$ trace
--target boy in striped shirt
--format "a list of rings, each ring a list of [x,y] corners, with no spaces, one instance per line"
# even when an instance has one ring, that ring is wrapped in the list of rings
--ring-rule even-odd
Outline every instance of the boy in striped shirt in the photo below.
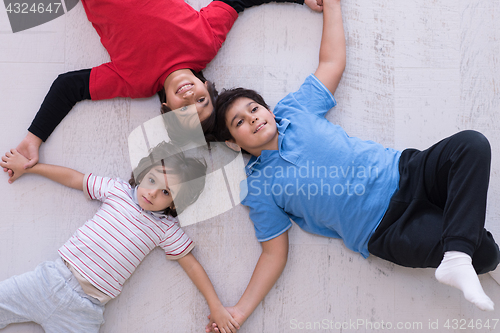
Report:
[[[123,285],[146,255],[156,246],[162,247],[168,259],[177,260],[206,299],[212,314],[222,332],[235,332],[239,325],[221,304],[205,271],[192,254],[194,243],[180,228],[175,216],[196,200],[204,188],[205,164],[194,158],[187,158],[172,145],[163,142],[156,146],[149,155],[141,160],[135,169],[129,183],[117,178],[98,177],[92,174],[85,175],[72,169],[54,165],[38,164],[28,169],[22,168],[28,160],[15,149],[3,156],[0,165],[14,171],[14,176],[9,179],[9,184],[25,173],[35,173],[75,189],[82,190],[88,198],[102,201],[102,205],[96,214],[81,227],[75,233],[59,250],[60,258],[53,262],[42,263],[33,271],[0,282],[0,329],[11,323],[33,321],[38,323],[48,332],[98,332],[103,320],[104,304],[120,294]]]

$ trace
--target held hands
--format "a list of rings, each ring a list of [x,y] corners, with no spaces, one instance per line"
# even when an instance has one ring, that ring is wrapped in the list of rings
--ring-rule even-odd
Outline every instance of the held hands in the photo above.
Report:
[[[232,333],[236,333],[240,327],[239,322],[234,318],[228,308],[224,308],[222,305],[214,309],[210,309],[211,313],[208,317],[210,320],[209,324],[206,327],[206,332],[213,332]],[[213,330],[208,330],[210,326]]]
[[[216,318],[216,314],[214,311],[208,316],[209,322],[206,327],[206,332],[209,333],[218,332],[227,333],[232,332],[236,332],[236,329],[239,329],[240,327],[239,323],[243,323],[246,319],[244,315],[241,311],[235,307],[229,307],[223,308],[222,306],[222,310],[223,310],[229,315],[233,322],[236,322],[236,325],[232,325],[237,328],[233,331],[224,330],[218,325],[219,321]]]
[[[304,0],[304,3],[312,10],[316,12],[322,12],[323,10],[323,8],[324,0]],[[340,3],[340,0],[326,0],[327,2],[331,1],[333,2]]]
[[[4,170],[8,169],[10,177],[8,181],[9,183],[13,183],[14,181],[25,173],[26,173],[25,166],[29,161],[28,159],[21,154],[15,149],[12,149],[4,155],[0,164],[4,169]]]
[[[323,10],[323,0],[304,0],[304,3],[312,10],[316,12],[322,12]]]
[[[39,158],[39,148],[42,142],[42,140],[30,132],[26,136],[16,148],[18,152],[26,158],[26,163],[24,164],[22,169],[32,168],[38,162]],[[14,176],[15,171],[2,165],[4,169],[4,172],[8,172],[9,178],[11,176],[12,182],[20,176]]]

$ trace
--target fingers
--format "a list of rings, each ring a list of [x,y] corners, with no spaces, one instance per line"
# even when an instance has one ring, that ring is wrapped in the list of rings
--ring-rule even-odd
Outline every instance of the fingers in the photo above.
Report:
[[[240,329],[240,326],[238,322],[233,318],[232,317],[230,321],[234,328],[238,330]]]
[[[12,184],[19,176],[17,174],[13,173],[12,177],[11,175],[8,181],[8,183]]]
[[[3,167],[5,172],[6,172],[10,169],[8,167],[9,157],[6,155],[9,153],[6,153],[4,157],[3,155],[1,159],[2,160],[1,165],[2,163],[2,167]]]
[[[229,323],[225,326],[227,327],[222,328],[222,332],[225,333],[236,333],[236,329],[234,327],[231,323]]]
[[[17,150],[14,149],[10,149],[12,150],[6,152],[4,156],[2,156],[2,161],[6,163],[10,160],[9,159],[13,157],[16,152],[17,154]]]
[[[17,164],[18,160],[17,159],[17,155],[19,155],[19,152],[15,149],[11,149],[11,150],[6,152],[4,156],[1,157],[1,160],[0,164],[1,166],[8,175],[9,177],[8,181],[9,183],[13,183],[22,173],[18,173],[17,176],[14,171],[18,165]]]
[[[311,9],[314,11],[319,13],[323,11],[323,6],[318,4],[319,5],[317,5],[313,8]]]
[[[26,169],[33,167],[34,165],[38,163],[38,158],[32,158],[34,159],[30,159],[29,162],[24,165],[23,168]]]
[[[207,333],[214,332],[214,327],[216,327],[216,325],[211,319],[211,315],[208,315],[207,318],[211,321],[206,325],[206,329],[205,330]]]
[[[322,12],[323,10],[323,6],[321,5],[317,5],[313,10],[316,12]]]
[[[230,321],[225,327],[217,328],[219,327],[214,326],[214,330],[215,328],[216,332],[229,333],[237,333],[237,327],[236,329],[237,322],[236,325],[232,325],[234,324]],[[239,327],[238,328],[239,330]]]

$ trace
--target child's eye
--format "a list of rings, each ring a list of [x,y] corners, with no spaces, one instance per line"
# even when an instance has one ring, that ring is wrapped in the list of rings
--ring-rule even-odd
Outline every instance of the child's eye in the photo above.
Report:
[[[243,122],[243,120],[241,119],[237,122],[236,127],[239,127]]]
[[[156,183],[154,182],[156,181],[152,178],[148,178],[148,181],[152,184]]]
[[[203,97],[197,100],[199,101],[196,102],[203,103],[205,101],[205,97]]]
[[[257,111],[258,107],[256,106],[254,108],[253,107],[251,111],[252,113],[256,111]]]
[[[161,191],[163,192],[162,193],[167,196],[169,195],[169,192],[165,189]]]

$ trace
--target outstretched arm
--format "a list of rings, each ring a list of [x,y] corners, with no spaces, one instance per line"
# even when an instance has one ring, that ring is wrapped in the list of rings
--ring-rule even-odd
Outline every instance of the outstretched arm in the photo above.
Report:
[[[184,270],[195,285],[200,291],[207,301],[214,321],[217,325],[219,329],[219,332],[226,333],[236,333],[240,327],[238,323],[228,312],[221,303],[217,295],[211,282],[202,266],[197,260],[192,253],[190,253],[178,260],[179,263]]]
[[[234,8],[238,13],[242,12],[244,9],[264,4],[266,3],[275,2],[279,3],[288,2],[300,4],[305,4],[314,11],[321,12],[322,8],[316,4],[316,0],[217,0],[223,2]]]
[[[91,69],[75,71],[59,75],[53,83],[31,125],[26,136],[17,147],[17,151],[28,159],[23,168],[27,168],[31,167],[37,163],[39,159],[39,146],[44,142],[77,102],[91,98],[89,89],[90,75]],[[10,177],[13,177],[13,171],[4,168],[4,171],[8,171]]]
[[[333,95],[337,88],[346,65],[346,49],[345,38],[342,20],[340,0],[323,0],[323,30],[319,58],[319,64],[317,69],[315,75],[330,91]]]
[[[286,264],[288,255],[288,231],[285,231],[284,233],[271,240],[261,243],[262,248],[262,252],[254,270],[253,274],[247,287],[241,298],[235,306],[228,309],[232,316],[241,325],[251,314],[272,288],[280,276]],[[213,332],[212,320],[206,327],[206,332]]]
[[[91,98],[89,89],[91,68],[82,70],[69,72],[59,75],[53,83],[32,123],[28,130],[30,132],[45,142],[52,132],[73,107],[77,102]]]
[[[37,164],[31,168],[24,169],[24,166],[28,159],[21,154],[15,149],[13,149],[4,155],[0,164],[3,168],[7,168],[14,171],[14,175],[9,178],[9,183],[11,183],[24,174],[29,173],[37,174],[52,180],[68,187],[83,191],[83,182],[84,174],[72,169],[60,166],[44,164]]]

